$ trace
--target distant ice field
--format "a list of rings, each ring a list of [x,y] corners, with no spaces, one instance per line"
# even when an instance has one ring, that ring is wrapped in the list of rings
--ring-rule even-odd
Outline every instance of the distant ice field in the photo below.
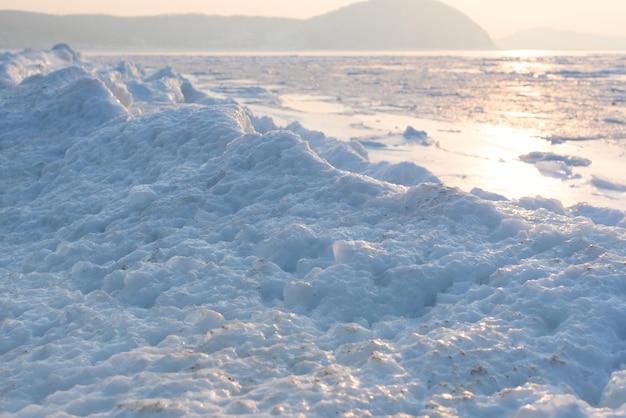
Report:
[[[137,56],[132,59],[152,69],[168,65],[191,77],[197,87],[218,96],[233,98],[259,115],[269,115],[285,126],[294,121],[342,140],[357,139],[367,147],[373,161],[412,161],[429,169],[447,183],[468,191],[478,186],[511,198],[539,195],[558,199],[568,205],[586,201],[620,209],[626,207],[626,170],[622,169],[625,156],[626,126],[626,54],[614,53],[602,54],[580,53],[569,55],[527,51],[523,52],[360,54],[356,53],[302,54],[187,56]],[[402,136],[408,125],[427,132],[430,147],[416,147]],[[573,159],[577,161],[587,160],[588,164],[571,163]]]
[[[517,58],[564,63],[539,75],[548,82],[581,85],[586,98],[545,86],[558,103],[541,118],[498,113],[534,111],[475,98],[527,76],[510,71],[514,57],[330,57],[84,56],[63,44],[48,51],[0,52],[0,417],[223,417],[227,416],[406,417],[626,417],[626,217],[618,204],[624,193],[621,167],[623,94],[621,56]],[[594,126],[595,136],[551,116],[571,114],[570,123]],[[512,94],[516,100],[547,107],[527,94]],[[429,78],[441,94],[426,94]],[[525,126],[542,120],[552,128]],[[483,71],[470,70],[483,61]]]

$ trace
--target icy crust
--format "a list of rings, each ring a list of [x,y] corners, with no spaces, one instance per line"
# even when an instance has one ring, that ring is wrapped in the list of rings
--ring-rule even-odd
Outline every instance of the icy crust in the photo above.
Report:
[[[38,108],[63,106],[73,109],[60,130],[57,118],[41,118],[35,111],[2,119],[0,220],[0,416],[210,416],[243,415],[372,416],[397,415],[413,416],[614,417],[626,415],[626,265],[626,241],[623,213],[583,205],[568,209],[554,201],[533,197],[516,202],[483,199],[442,185],[415,166],[395,168],[397,179],[414,172],[425,180],[409,187],[369,176],[378,171],[357,144],[344,144],[294,125],[292,130],[275,130],[269,121],[251,120],[244,110],[230,103],[198,104],[206,98],[175,104],[180,83],[156,86],[139,72],[66,66],[10,88],[0,111],[6,115],[34,105],[29,85],[54,85],[60,77],[74,93],[43,96]],[[94,117],[75,111],[75,102],[96,92]],[[125,107],[103,79],[113,80],[131,94],[133,106]],[[132,83],[144,85],[148,97],[171,97],[142,103],[133,93]]]
[[[68,46],[60,43],[48,51],[26,50],[19,53],[13,53],[7,52],[0,54],[0,90],[18,85],[25,79],[33,75],[45,74],[56,69],[63,68],[74,63],[82,61],[81,54],[74,51]]]

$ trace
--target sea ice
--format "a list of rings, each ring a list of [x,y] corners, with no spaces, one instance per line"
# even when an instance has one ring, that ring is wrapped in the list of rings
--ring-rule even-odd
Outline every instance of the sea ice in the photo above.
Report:
[[[0,117],[0,371],[0,416],[225,416],[229,415],[416,416],[613,417],[626,415],[626,302],[626,242],[624,212],[582,204],[570,208],[553,199],[532,197],[511,200],[482,189],[469,194],[448,186],[415,163],[373,163],[359,142],[343,142],[295,124],[281,130],[270,119],[255,117],[232,101],[210,98],[173,70],[143,71],[129,62],[110,67],[85,60],[63,46],[63,64],[47,58],[60,50],[2,54]]]

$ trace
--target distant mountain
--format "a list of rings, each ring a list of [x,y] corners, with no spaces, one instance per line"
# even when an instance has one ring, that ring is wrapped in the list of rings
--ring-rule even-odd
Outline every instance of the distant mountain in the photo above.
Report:
[[[175,50],[198,49],[239,49],[256,48],[271,44],[277,48],[288,47],[292,41],[289,35],[295,28],[297,21],[288,19],[245,17],[230,17],[195,15],[172,15],[149,17],[117,17],[105,15],[68,15],[62,16],[12,11],[0,11],[0,47],[13,49],[30,48],[46,48],[57,43],[66,43],[81,49]]]
[[[103,15],[69,15],[63,16],[14,11],[0,11],[0,49],[47,48],[57,43],[67,43],[79,49],[141,50],[164,51],[203,50],[389,50],[446,49],[453,50],[476,49],[494,49],[493,41],[485,31],[464,14],[436,0],[369,0],[309,20],[237,16],[229,17],[198,15],[171,15],[152,17],[118,17]]]
[[[626,38],[601,36],[570,31],[557,30],[548,28],[536,28],[515,33],[509,37],[497,40],[496,44],[498,48],[510,50],[528,49],[537,50],[626,50]]]
[[[308,46],[317,49],[349,49],[400,50],[407,49],[434,50],[494,49],[494,45],[489,34],[468,17],[457,10],[438,1],[430,0],[371,0],[367,2],[358,3],[310,20],[306,24]]]

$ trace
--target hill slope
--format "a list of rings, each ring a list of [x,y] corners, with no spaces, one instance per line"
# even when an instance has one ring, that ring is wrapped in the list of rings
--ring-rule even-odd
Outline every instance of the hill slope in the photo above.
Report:
[[[490,49],[494,46],[487,32],[462,13],[438,1],[432,0],[371,0],[367,2],[358,3],[313,19],[307,22],[309,44],[314,47],[340,49]]]
[[[12,49],[48,47],[56,43],[68,43],[83,49],[204,50],[336,50],[340,49],[361,50],[414,49],[492,49],[493,44],[487,33],[462,13],[435,0],[369,0],[308,20],[238,16],[230,17],[195,15],[173,15],[150,17],[118,17],[102,15],[73,15],[61,16],[12,11],[0,11],[0,48]]]

